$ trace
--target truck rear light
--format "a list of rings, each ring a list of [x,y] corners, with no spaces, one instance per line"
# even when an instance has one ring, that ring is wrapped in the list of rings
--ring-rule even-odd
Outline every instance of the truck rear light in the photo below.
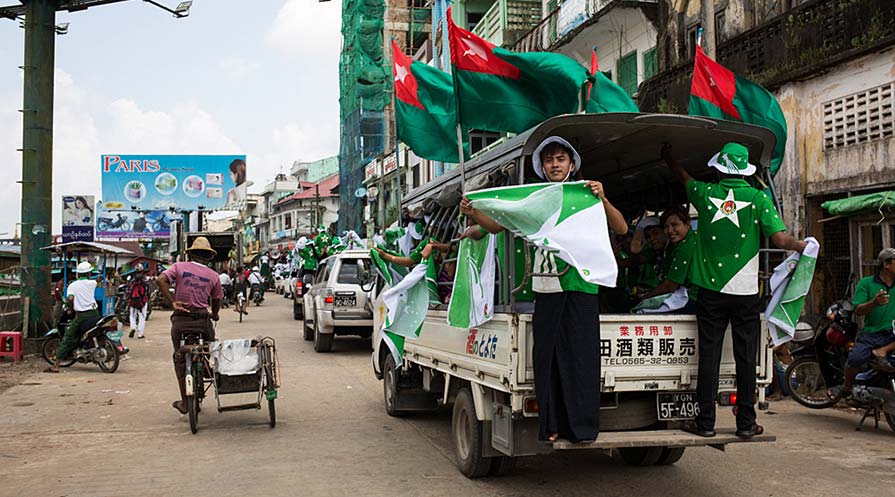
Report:
[[[523,402],[523,414],[538,414],[539,410],[537,399],[534,397],[526,397]]]
[[[303,285],[301,281],[297,281],[295,284],[295,291],[296,295],[301,296],[302,292]]]
[[[737,396],[737,392],[719,392],[717,401],[719,405],[724,406],[732,406],[736,405]]]
[[[327,289],[325,290],[324,299],[324,304],[328,307],[332,307],[334,303],[334,297],[332,289]]]

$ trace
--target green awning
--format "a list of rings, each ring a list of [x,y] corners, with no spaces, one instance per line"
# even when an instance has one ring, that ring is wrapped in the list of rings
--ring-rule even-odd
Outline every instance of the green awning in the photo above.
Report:
[[[895,191],[880,192],[850,197],[823,202],[820,206],[833,215],[848,215],[871,211],[879,211],[892,209],[895,210]]]

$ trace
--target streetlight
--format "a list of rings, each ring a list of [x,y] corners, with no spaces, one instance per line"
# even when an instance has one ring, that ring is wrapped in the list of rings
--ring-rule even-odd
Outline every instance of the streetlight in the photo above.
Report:
[[[193,1],[186,1],[180,2],[173,10],[159,3],[154,0],[142,0],[145,2],[160,8],[174,15],[174,17],[180,18],[184,18],[188,16]]]
[[[64,35],[68,33],[70,23],[66,22],[64,23],[56,24],[55,29],[56,34],[60,35]]]

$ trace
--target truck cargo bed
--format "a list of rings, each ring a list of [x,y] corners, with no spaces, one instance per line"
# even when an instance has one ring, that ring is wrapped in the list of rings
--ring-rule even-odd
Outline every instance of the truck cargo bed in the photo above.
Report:
[[[716,430],[717,436],[708,438],[678,430],[636,431],[608,432],[601,433],[595,442],[587,444],[575,444],[565,440],[559,440],[553,443],[554,450],[607,449],[662,446],[669,447],[685,447],[710,446],[723,450],[726,444],[737,443],[772,442],[776,441],[776,436],[764,434],[747,439],[736,437],[734,428]]]

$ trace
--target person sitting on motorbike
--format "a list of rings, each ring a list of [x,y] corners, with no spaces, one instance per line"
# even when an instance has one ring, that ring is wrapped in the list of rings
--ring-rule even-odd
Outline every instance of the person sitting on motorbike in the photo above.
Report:
[[[74,308],[75,316],[69,323],[57,348],[55,362],[51,367],[47,368],[44,372],[59,373],[60,363],[78,346],[82,333],[82,325],[92,320],[96,320],[100,318],[95,297],[95,291],[97,287],[97,281],[89,279],[90,274],[93,270],[93,266],[89,262],[85,261],[78,264],[76,271],[78,279],[70,284],[67,291],[67,300],[70,308]]]
[[[219,278],[224,296],[223,307],[227,307],[228,303],[233,297],[233,283],[231,278],[226,269],[219,274]]]
[[[239,268],[233,281],[233,297],[235,304],[239,295],[242,296],[244,303],[248,301],[248,281],[242,268]],[[242,309],[242,313],[248,315],[247,306],[243,305]],[[234,305],[234,311],[239,313],[239,306]]]
[[[252,292],[260,292],[261,300],[263,300],[264,294],[264,280],[262,275],[258,266],[254,266],[251,271],[248,277],[248,282],[251,287]]]
[[[877,274],[861,279],[856,286],[853,301],[856,316],[864,316],[864,325],[855,342],[854,346],[849,353],[846,365],[844,384],[830,389],[827,395],[832,399],[846,398],[851,395],[854,379],[864,366],[875,357],[880,358],[879,352],[883,352],[895,342],[895,334],[893,334],[893,321],[895,321],[895,300],[890,298],[890,293],[895,283],[895,248],[886,248],[880,252],[877,259],[878,269]],[[883,360],[884,365],[889,365]]]
[[[184,334],[200,332],[207,343],[214,340],[215,330],[211,321],[218,321],[221,300],[223,296],[220,280],[216,272],[207,266],[216,254],[205,237],[197,237],[188,251],[189,262],[177,262],[164,271],[157,279],[159,289],[174,310],[171,317],[171,336],[174,350],[173,359],[174,367],[180,391],[181,399],[173,402],[172,406],[182,414],[188,414],[185,382],[186,372],[184,355],[180,350],[180,344]],[[172,282],[177,284],[172,298],[169,289]]]

